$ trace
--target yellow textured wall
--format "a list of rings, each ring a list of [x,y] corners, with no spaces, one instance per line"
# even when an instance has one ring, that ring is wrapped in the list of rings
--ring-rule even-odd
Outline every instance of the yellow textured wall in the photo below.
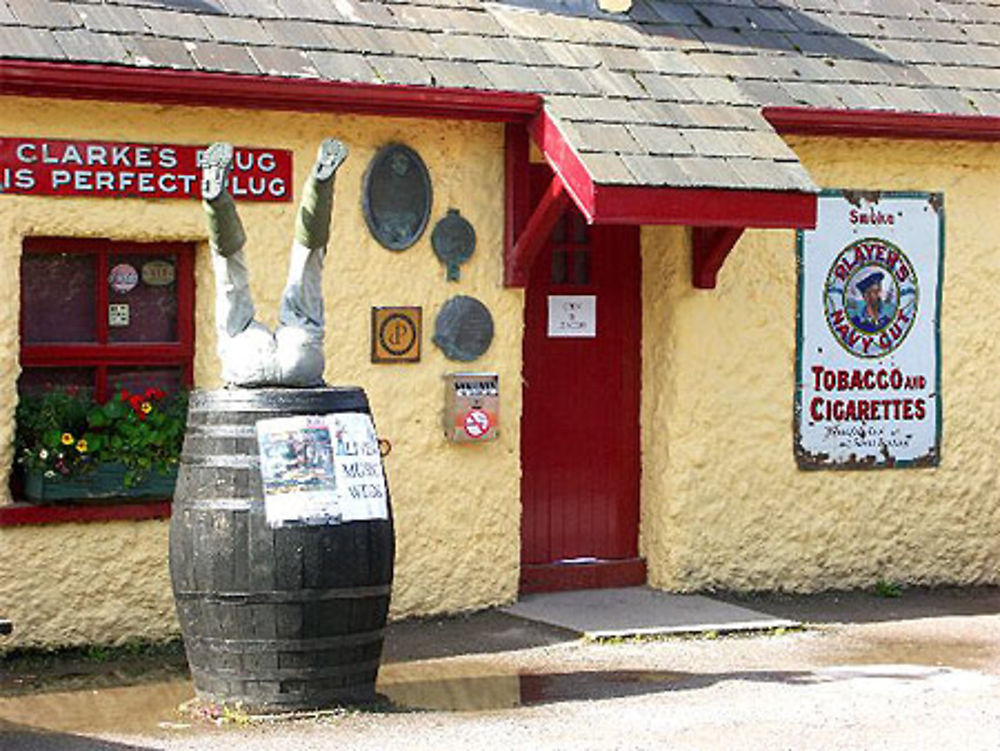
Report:
[[[294,150],[296,193],[311,166],[319,140],[331,134],[342,138],[352,151],[337,177],[332,239],[324,277],[327,317],[327,382],[339,385],[361,385],[368,392],[379,433],[394,444],[387,465],[397,531],[397,563],[392,612],[395,617],[484,607],[515,598],[519,560],[519,438],[522,293],[502,288],[503,128],[493,124],[313,114],[257,112],[0,98],[0,135],[161,143],[207,144],[213,140]],[[160,521],[0,528],[0,614],[16,621],[15,637],[4,646],[118,641],[134,634],[153,638],[176,631],[166,572],[166,525]],[[213,288],[203,215],[198,201],[80,199],[6,195],[0,203],[0,373],[0,487],[5,487],[10,464],[16,377],[19,255],[23,237],[38,234],[148,241],[199,241],[196,268],[196,387],[215,388],[219,383],[213,326]],[[400,254],[383,249],[369,234],[361,210],[361,183],[366,166],[378,147],[390,142],[405,142],[423,156],[432,177],[434,204],[423,238]],[[465,370],[499,372],[501,387],[501,438],[494,444],[458,447],[444,441],[441,423],[445,373]],[[254,204],[240,206],[249,239],[247,254],[260,319],[274,325],[294,222],[294,204]],[[488,352],[473,364],[448,361],[431,341],[434,317],[444,301],[455,294],[475,295],[493,312],[496,335]],[[377,305],[421,305],[424,318],[423,359],[417,364],[375,365],[370,363],[370,308]],[[433,225],[453,206],[476,228],[477,248],[458,283],[449,282],[429,243]],[[115,595],[121,607],[108,607],[105,593]]]
[[[941,319],[942,457],[939,468],[872,471],[799,471],[794,461],[792,431],[795,355],[796,273],[793,231],[747,231],[726,262],[716,290],[694,290],[690,283],[690,239],[680,228],[645,228],[643,235],[644,279],[642,549],[649,560],[651,583],[674,591],[710,588],[804,591],[869,586],[881,579],[920,584],[1000,582],[1000,404],[995,383],[1000,366],[1000,240],[990,225],[1000,203],[1000,146],[938,142],[813,139],[789,140],[819,186],[830,188],[938,191],[945,193],[946,231]]]

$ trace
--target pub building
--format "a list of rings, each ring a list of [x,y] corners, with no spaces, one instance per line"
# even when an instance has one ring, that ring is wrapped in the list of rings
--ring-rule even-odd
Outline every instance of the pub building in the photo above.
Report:
[[[142,421],[181,390],[220,388],[211,251],[199,187],[198,154],[215,141],[236,145],[231,190],[245,226],[251,288],[261,322],[274,326],[301,189],[322,139],[337,137],[351,152],[337,175],[331,237],[324,270],[326,383],[364,386],[383,445],[397,537],[391,618],[452,613],[511,603],[527,592],[641,584],[667,591],[812,591],[869,587],[881,581],[918,585],[996,584],[1000,559],[1000,450],[998,241],[989,224],[1000,198],[1000,7],[984,3],[640,0],[605,8],[590,0],[493,2],[432,0],[245,3],[231,0],[179,3],[0,0],[0,471],[0,614],[16,625],[4,648],[164,639],[179,632],[166,568],[170,490],[134,499],[31,498],[15,435],[39,414],[17,408],[49,393],[120,406]]]

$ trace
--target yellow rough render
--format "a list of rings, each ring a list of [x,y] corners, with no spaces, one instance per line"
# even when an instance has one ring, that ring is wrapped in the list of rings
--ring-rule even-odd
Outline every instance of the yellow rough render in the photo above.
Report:
[[[694,290],[690,283],[690,238],[683,228],[646,228],[643,234],[644,281],[642,547],[654,586],[680,591],[709,589],[810,591],[869,586],[881,579],[918,584],[994,584],[1000,581],[1000,399],[996,399],[995,375],[1000,369],[997,322],[1000,318],[1000,241],[988,225],[1000,200],[1000,145],[964,143],[796,138],[789,142],[819,185],[830,188],[944,191],[946,231],[941,318],[942,458],[939,468],[871,471],[799,471],[794,463],[792,430],[795,356],[796,275],[794,231],[747,231],[722,268],[717,290]]]
[[[395,514],[397,555],[392,617],[481,608],[515,599],[519,564],[519,441],[522,292],[502,287],[503,177],[503,128],[497,124],[367,117],[54,101],[0,97],[0,134],[11,136],[138,142],[203,144],[224,139],[240,145],[293,149],[296,199],[322,138],[333,134],[346,142],[352,152],[337,177],[332,236],[324,277],[327,317],[327,382],[338,385],[361,385],[368,393],[379,434],[392,442],[393,450],[386,462]],[[176,632],[172,609],[144,608],[149,624],[110,622],[107,614],[82,602],[72,612],[76,626],[68,630],[60,614],[66,606],[47,565],[25,567],[25,561],[47,560],[36,552],[40,540],[63,541],[52,548],[87,560],[60,573],[59,587],[118,592],[133,586],[137,596],[159,604],[167,596],[165,526],[157,522],[0,528],[0,611],[16,623],[15,635],[4,646],[117,641],[136,633]],[[145,241],[179,240],[197,242],[195,387],[216,389],[220,384],[214,332],[214,291],[202,209],[197,201],[4,196],[0,209],[0,261],[8,271],[0,281],[0,352],[0,486],[6,490],[15,402],[19,258],[23,237],[37,234]],[[390,142],[404,142],[423,156],[434,188],[432,216],[421,239],[407,251],[393,252],[380,247],[367,230],[360,206],[364,170],[378,148]],[[294,222],[295,202],[239,205],[248,236],[247,254],[259,319],[273,326],[283,285]],[[443,374],[456,371],[498,372],[501,386],[500,439],[488,445],[462,446],[445,441],[442,428]],[[489,351],[475,363],[449,362],[431,341],[435,316],[443,303],[454,294],[472,295],[485,303],[493,315],[496,334]],[[370,307],[419,304],[423,309],[422,360],[414,364],[376,365],[370,363]],[[433,226],[451,208],[458,208],[476,229],[476,254],[462,267],[460,283],[449,282],[429,243]],[[90,551],[105,544],[108,529],[135,529],[129,565],[106,565]],[[29,603],[17,598],[25,590],[34,592]]]

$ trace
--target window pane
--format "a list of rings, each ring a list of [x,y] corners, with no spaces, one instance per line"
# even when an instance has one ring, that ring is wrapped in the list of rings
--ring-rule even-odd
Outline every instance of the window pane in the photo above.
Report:
[[[82,398],[94,398],[95,372],[93,368],[79,367],[68,367],[66,368],[25,368],[21,373],[18,384],[19,393],[26,394],[37,394],[52,390],[77,390]]]
[[[177,314],[178,310],[176,273],[177,259],[175,255],[127,254],[114,254],[109,257],[108,297],[110,306],[119,306],[109,310],[109,343],[140,342],[176,342],[178,338]]]
[[[91,254],[44,253],[26,253],[22,258],[21,270],[22,274],[24,341],[30,344],[68,342],[96,342],[95,307],[96,284],[96,256]]]
[[[143,392],[147,389],[153,387],[158,388],[172,394],[180,390],[183,384],[182,369],[178,366],[135,367],[127,366],[109,368],[108,377],[109,395],[112,397],[123,389],[133,393]]]

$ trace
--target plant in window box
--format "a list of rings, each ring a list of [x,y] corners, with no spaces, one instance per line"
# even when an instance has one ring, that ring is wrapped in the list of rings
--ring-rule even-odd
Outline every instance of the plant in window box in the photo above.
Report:
[[[172,495],[185,426],[186,400],[182,394],[171,396],[158,389],[152,388],[136,395],[124,390],[104,404],[98,404],[76,392],[58,391],[22,396],[18,406],[16,444],[17,460],[24,470],[25,496],[34,501],[129,497],[168,497]]]

